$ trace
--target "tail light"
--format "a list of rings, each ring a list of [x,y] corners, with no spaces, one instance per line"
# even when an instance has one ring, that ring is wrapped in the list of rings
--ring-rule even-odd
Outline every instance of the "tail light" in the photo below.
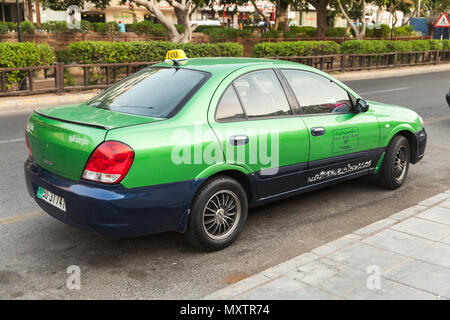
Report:
[[[25,129],[25,138],[26,144],[28,151],[29,157],[32,157],[32,154],[29,142],[28,135],[28,122]]]
[[[86,165],[82,175],[82,179],[109,184],[118,183],[123,180],[132,165],[134,158],[134,152],[128,145],[115,141],[107,141],[99,145],[94,151],[90,157]]]

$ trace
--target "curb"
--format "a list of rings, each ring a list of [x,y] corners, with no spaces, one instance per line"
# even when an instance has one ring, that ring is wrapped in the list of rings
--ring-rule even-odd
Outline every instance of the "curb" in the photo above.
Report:
[[[330,74],[334,77],[342,81],[361,80],[381,78],[392,77],[396,77],[412,75],[437,72],[450,71],[450,63],[445,63],[445,64],[404,67],[399,67],[390,69],[370,70],[366,70],[346,72],[334,74]]]
[[[35,109],[81,103],[88,100],[99,93],[98,89],[94,91],[82,92],[74,94],[57,95],[55,94],[38,95],[22,97],[18,97],[0,98],[0,112],[20,112],[31,111]]]
[[[202,298],[204,300],[217,300],[240,299],[239,296],[250,292],[270,282],[297,271],[298,268],[327,256],[341,249],[348,247],[377,233],[387,229],[414,216],[419,215],[437,205],[440,207],[450,209],[450,189],[446,191],[424,200],[418,204],[355,231],[333,241],[274,266],[229,286],[228,286]],[[343,297],[334,297],[338,299]]]

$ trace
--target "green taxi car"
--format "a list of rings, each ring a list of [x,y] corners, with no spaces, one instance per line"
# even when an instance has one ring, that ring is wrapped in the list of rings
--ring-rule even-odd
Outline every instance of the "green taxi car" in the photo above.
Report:
[[[292,62],[249,58],[199,58],[170,61],[150,66],[119,82],[84,104],[44,109],[31,113],[25,134],[30,157],[24,164],[28,192],[43,209],[52,216],[72,226],[112,237],[125,237],[171,231],[184,233],[189,243],[203,250],[219,250],[231,244],[243,230],[249,208],[364,175],[375,175],[380,186],[395,189],[404,184],[410,163],[414,164],[423,159],[427,137],[421,117],[415,112],[406,108],[364,100],[346,85],[317,69]]]

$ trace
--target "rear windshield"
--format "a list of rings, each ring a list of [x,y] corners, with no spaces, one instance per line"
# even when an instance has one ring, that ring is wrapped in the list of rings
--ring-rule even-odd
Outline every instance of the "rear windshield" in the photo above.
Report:
[[[151,117],[166,118],[171,116],[179,110],[203,83],[207,80],[208,76],[206,72],[180,68],[165,68],[151,67],[142,70],[114,85],[89,101],[87,104],[96,107],[121,112]]]

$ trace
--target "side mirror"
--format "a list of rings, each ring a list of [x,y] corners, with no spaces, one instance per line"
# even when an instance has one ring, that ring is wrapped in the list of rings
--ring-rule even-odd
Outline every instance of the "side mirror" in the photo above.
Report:
[[[368,111],[369,109],[369,105],[367,101],[363,99],[358,98],[356,102],[356,111],[359,113],[363,113]]]
[[[446,98],[447,102],[450,108],[450,91],[448,94],[447,92]]]

